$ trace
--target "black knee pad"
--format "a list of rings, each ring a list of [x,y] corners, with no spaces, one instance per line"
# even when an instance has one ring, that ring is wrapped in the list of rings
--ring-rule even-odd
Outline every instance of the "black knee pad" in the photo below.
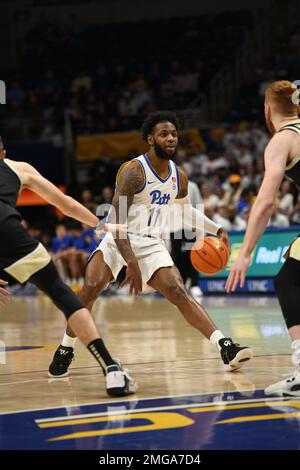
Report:
[[[84,306],[73,291],[61,279],[52,261],[47,266],[31,276],[29,280],[41,290],[46,293],[57,307],[59,309],[63,312],[67,320],[74,313],[78,310],[84,308]]]
[[[283,291],[287,288],[288,284],[290,281],[289,276],[287,276],[289,270],[285,269],[282,268],[279,272],[275,277],[273,281],[274,287],[277,294],[278,295],[280,295],[281,291]]]
[[[300,261],[290,257],[286,261],[276,277],[274,279],[274,285],[281,307],[286,324],[288,328],[296,325],[300,325],[300,312],[299,308],[300,304]]]

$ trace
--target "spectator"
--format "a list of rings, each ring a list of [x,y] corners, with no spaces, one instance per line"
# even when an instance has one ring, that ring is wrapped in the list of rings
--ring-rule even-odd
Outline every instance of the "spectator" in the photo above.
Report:
[[[220,201],[219,197],[211,191],[210,186],[211,185],[207,182],[201,184],[201,193],[203,200],[204,206],[210,206],[211,208],[216,209]]]
[[[274,208],[272,215],[269,222],[269,226],[272,227],[287,227],[291,224],[289,224],[289,220],[287,216],[279,212],[279,204],[277,203]]]
[[[94,198],[90,189],[86,188],[85,190],[84,188],[81,194],[81,201],[84,206],[92,212],[95,213],[96,210],[98,205]]]
[[[227,207],[231,205],[237,206],[239,200],[242,192],[241,180],[241,176],[238,174],[231,174],[228,181],[230,186],[229,187],[225,193],[224,197],[222,201],[223,205]]]
[[[279,199],[279,211],[284,214],[287,214],[289,217],[293,210],[293,202],[294,198],[292,192],[291,186],[291,182],[287,180],[284,180],[281,185]]]
[[[231,230],[238,231],[240,231],[245,230],[247,225],[245,220],[237,214],[236,207],[234,206],[229,206],[227,210],[227,216],[229,221],[231,225]]]
[[[78,93],[81,91],[85,91],[86,93],[90,91],[92,87],[92,80],[90,76],[88,75],[86,71],[82,70],[73,80],[71,86],[71,92],[74,93]]]
[[[255,199],[256,195],[256,189],[254,185],[251,185],[244,189],[243,190],[241,194],[240,199],[237,205],[237,214],[239,214],[245,210],[246,209],[250,209]]]
[[[217,224],[223,227],[226,231],[230,231],[232,228],[232,226],[228,218],[229,214],[228,206],[221,201],[220,201],[218,205],[217,209],[213,216],[213,221]],[[206,208],[206,214],[211,212],[214,209],[210,208]]]

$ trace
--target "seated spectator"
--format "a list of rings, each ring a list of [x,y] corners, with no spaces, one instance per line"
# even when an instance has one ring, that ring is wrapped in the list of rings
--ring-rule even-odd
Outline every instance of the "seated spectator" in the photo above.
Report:
[[[290,218],[291,224],[300,225],[300,194],[298,194],[297,202],[296,203],[291,214],[290,213]]]
[[[7,99],[8,103],[13,102],[17,104],[18,106],[22,106],[24,104],[26,97],[26,92],[22,85],[21,85],[19,80],[15,79],[14,79],[11,84],[8,90],[7,91]]]
[[[209,183],[206,182],[201,185],[201,193],[203,200],[204,206],[208,205],[214,209],[216,209],[220,200],[218,196],[217,195],[212,193],[211,188]]]
[[[83,190],[81,194],[81,203],[88,209],[92,212],[95,213],[98,206],[97,202],[96,202],[90,189],[87,188]]]
[[[237,214],[236,207],[234,206],[229,206],[227,210],[227,216],[229,221],[231,225],[231,230],[238,231],[240,231],[245,230],[247,225],[245,220]]]
[[[69,249],[67,258],[64,261],[68,264],[67,268],[70,274],[70,282],[71,288],[75,291],[79,291],[81,286],[83,285],[84,276],[86,265],[88,259],[89,253],[88,249],[89,249],[91,242],[90,236],[87,236],[86,231],[84,233],[81,223],[73,221],[69,224],[69,231],[73,239],[73,246]]]
[[[254,185],[250,185],[242,191],[239,202],[238,201],[237,208],[237,212],[240,216],[240,213],[246,209],[251,209],[251,207],[255,199],[256,195],[256,189]]]
[[[239,154],[238,158],[240,166],[244,168],[253,163],[254,157],[252,153],[250,151],[248,146],[240,144],[239,147]]]
[[[228,163],[227,159],[223,156],[218,156],[218,155],[215,150],[210,150],[208,153],[208,160],[204,162],[202,168],[203,174],[208,176],[213,173],[220,170],[220,169],[224,169],[228,167]]]
[[[228,218],[229,214],[228,206],[226,205],[221,201],[220,201],[216,210],[216,211],[213,216],[212,219],[215,223],[223,227],[225,230],[229,231],[233,228]],[[206,215],[212,211],[214,210],[211,207],[209,210],[207,206],[205,211]]]
[[[57,224],[55,231],[57,236],[53,237],[50,251],[52,252],[52,259],[56,266],[61,277],[65,282],[69,277],[69,273],[67,263],[67,257],[70,249],[73,245],[73,237],[67,231],[65,224]]]
[[[241,181],[241,184],[243,188],[247,188],[249,186],[253,184],[255,185],[256,170],[253,164],[249,164],[251,165],[247,165],[244,169]]]
[[[287,216],[279,212],[279,201],[277,201],[274,207],[274,209],[268,225],[270,227],[287,227],[290,225],[289,220]]]
[[[294,197],[292,193],[291,184],[291,182],[287,180],[284,180],[281,185],[279,199],[279,211],[284,214],[287,214],[289,217],[293,210],[293,205]]]
[[[74,93],[78,93],[83,90],[86,92],[90,91],[92,87],[92,81],[91,77],[87,74],[87,72],[82,70],[74,79],[72,82],[71,87],[71,92]]]
[[[231,174],[228,180],[229,186],[222,200],[222,204],[227,207],[231,205],[237,206],[239,200],[243,189],[242,190],[241,181],[241,176],[238,174]]]

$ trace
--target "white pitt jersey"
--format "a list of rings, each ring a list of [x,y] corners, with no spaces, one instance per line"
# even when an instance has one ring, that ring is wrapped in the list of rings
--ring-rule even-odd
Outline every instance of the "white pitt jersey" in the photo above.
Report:
[[[167,229],[166,224],[169,224],[170,205],[173,204],[176,197],[179,191],[179,173],[176,164],[171,160],[169,160],[169,173],[167,177],[163,179],[158,175],[152,167],[150,162],[148,156],[145,154],[133,159],[139,163],[144,174],[144,184],[141,190],[134,195],[133,202],[129,209],[128,216],[128,232],[132,234],[161,238],[162,233]]]

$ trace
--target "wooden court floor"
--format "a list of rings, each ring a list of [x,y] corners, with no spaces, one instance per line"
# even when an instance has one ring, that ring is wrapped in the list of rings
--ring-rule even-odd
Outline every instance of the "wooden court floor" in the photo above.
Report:
[[[143,404],[144,409],[148,400],[169,399],[184,402],[184,397],[191,397],[186,401],[203,401],[202,397],[211,397],[207,401],[219,403],[224,395],[240,403],[264,400],[262,390],[268,385],[283,378],[293,371],[290,359],[290,345],[277,300],[273,298],[232,298],[228,297],[204,298],[203,302],[211,316],[226,336],[230,336],[239,343],[253,347],[255,357],[241,372],[225,373],[217,351],[201,334],[186,323],[177,310],[164,299],[146,296],[136,299],[121,297],[100,297],[92,310],[98,326],[114,357],[119,357],[139,383],[138,393],[130,398],[117,399],[121,411],[123,403]],[[47,369],[64,330],[64,317],[45,296],[33,297],[15,297],[7,307],[0,311],[0,448],[18,448],[18,444],[13,445],[13,436],[1,442],[1,437],[8,423],[2,419],[13,416],[15,426],[21,413],[42,410],[60,409],[63,415],[82,415],[83,407],[98,404],[107,409],[115,406],[116,401],[106,396],[103,377],[92,356],[77,342],[75,360],[72,364],[69,377],[64,379],[48,379]],[[296,421],[300,423],[300,413],[296,410]],[[81,435],[79,447],[86,442]],[[300,407],[299,398],[296,409]],[[146,449],[150,443],[145,442]]]

